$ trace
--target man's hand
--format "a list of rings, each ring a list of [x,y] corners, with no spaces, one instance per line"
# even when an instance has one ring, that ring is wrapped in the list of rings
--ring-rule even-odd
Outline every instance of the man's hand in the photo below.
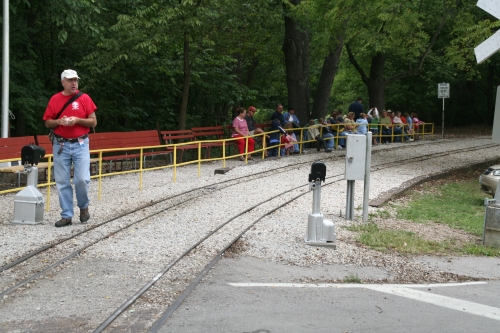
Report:
[[[60,125],[65,126],[74,126],[79,118],[75,117],[67,117],[65,116],[60,119]]]
[[[59,125],[66,126],[68,125],[68,117],[64,116],[60,119]]]

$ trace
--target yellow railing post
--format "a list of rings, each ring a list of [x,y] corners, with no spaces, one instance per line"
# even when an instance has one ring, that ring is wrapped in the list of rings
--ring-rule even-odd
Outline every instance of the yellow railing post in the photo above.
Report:
[[[140,151],[140,162],[139,166],[140,178],[140,190],[142,190],[143,186],[142,187],[143,181],[143,148],[141,148]]]
[[[46,209],[47,213],[50,209],[50,199],[51,189],[50,182],[51,178],[52,160],[52,156],[48,156],[48,160],[47,183],[47,194]]]
[[[98,175],[98,200],[102,199],[101,198],[102,186],[102,165],[103,167],[102,156],[103,152],[101,151],[99,151],[99,155],[98,162],[99,166]]]
[[[226,154],[225,156],[226,142],[228,141],[224,140],[223,141],[222,148],[222,152],[223,168],[227,167],[226,166]]]
[[[247,135],[245,138],[244,136],[245,144],[245,148],[244,152],[245,160],[245,164],[249,163],[248,162],[248,154],[249,156],[248,147],[249,138]]]
[[[265,159],[267,150],[267,149],[266,132],[265,132],[261,134],[262,136],[262,146],[263,150],[262,153],[262,159]]]
[[[303,128],[300,128],[300,132],[299,141],[299,153],[302,154],[303,142]]]
[[[176,181],[176,172],[177,164],[176,166],[177,162],[176,164],[177,156],[177,145],[174,145],[174,165],[173,170],[174,168],[173,175],[174,180],[173,178],[174,184]]]
[[[198,178],[202,177],[201,176],[201,141],[199,141],[198,144]]]

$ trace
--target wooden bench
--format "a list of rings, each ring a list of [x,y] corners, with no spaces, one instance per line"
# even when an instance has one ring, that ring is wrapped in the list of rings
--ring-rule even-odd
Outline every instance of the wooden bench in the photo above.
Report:
[[[213,142],[212,140],[222,140],[225,134],[223,126],[214,126],[210,127],[195,127],[190,129],[193,133],[195,141],[202,141],[202,148],[206,148],[207,157],[210,158],[212,148],[221,147],[223,146],[224,142],[220,141]]]
[[[48,155],[53,153],[53,146],[51,141],[49,140],[48,135],[35,135],[36,144],[39,146],[44,148],[45,150],[45,155]]]
[[[146,161],[146,157],[152,156],[165,155],[171,153],[161,146],[162,144],[157,130],[144,130],[146,131],[122,132],[89,133],[89,145],[91,151],[112,149],[129,148],[126,150],[120,150],[113,152],[103,152],[102,161],[110,161],[109,170],[111,172],[113,161],[116,169],[117,162],[120,162],[123,168],[123,161],[134,160],[134,168],[136,168],[135,160],[141,156],[139,148],[144,147],[151,147],[151,149],[143,150],[144,164]],[[91,152],[92,161],[96,163],[98,156],[97,152]]]
[[[255,124],[255,128],[260,128],[265,132],[266,130],[270,130],[271,126],[270,123],[257,123],[259,124]]]
[[[4,160],[17,158],[17,159],[21,160],[21,151],[22,147],[31,144],[35,144],[35,136],[24,136],[22,137],[18,137],[0,138],[0,160]]]
[[[5,174],[10,173],[17,173],[18,186],[20,187],[20,174],[24,171],[24,167],[21,163],[21,153],[22,147],[27,146],[25,145],[35,144],[35,136],[24,136],[22,137],[18,137],[0,138],[0,160],[9,160],[16,159],[16,161],[0,162],[0,173],[4,174],[3,180],[5,178]],[[38,167],[43,169],[43,165],[41,162]]]
[[[185,152],[191,150],[198,150],[199,144],[195,140],[195,134],[190,130],[173,130],[169,131],[159,131],[165,144],[169,145],[174,144],[189,142],[189,144],[181,145],[177,146],[176,150],[180,153],[179,157],[179,161],[182,162],[182,158]],[[172,152],[174,150],[173,146],[167,147],[167,151]],[[205,148],[207,150],[206,155],[207,157],[208,151],[208,147],[202,144],[201,149]]]

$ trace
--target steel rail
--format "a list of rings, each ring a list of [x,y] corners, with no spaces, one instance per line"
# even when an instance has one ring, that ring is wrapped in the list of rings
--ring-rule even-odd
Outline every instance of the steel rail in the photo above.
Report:
[[[94,225],[71,236],[59,240],[39,248],[30,252],[16,260],[0,267],[0,273],[17,265],[29,259],[34,256],[70,240],[89,232],[99,227],[107,224],[116,220],[138,212],[142,210],[164,202],[196,191],[211,190],[215,186],[237,181],[241,184],[241,181],[246,182],[251,181],[250,177],[255,176],[262,178],[264,174],[270,174],[263,177],[272,176],[278,172],[275,170],[268,170],[247,176],[243,176],[215,183],[185,191],[181,193],[164,198],[145,204],[134,209],[118,215],[104,222]],[[307,161],[299,164],[308,164],[311,162]],[[234,183],[223,188],[224,189],[234,185]]]
[[[138,291],[109,316],[93,333],[100,333],[125,311],[131,305],[138,299],[180,260],[230,222],[269,201],[268,199],[248,208],[234,216],[183,252],[180,256],[174,259]],[[245,233],[252,227],[266,216],[272,213],[308,193],[308,192],[300,194],[280,205],[263,215],[249,226],[228,244],[214,258],[193,280],[193,281],[167,309],[163,316],[158,320],[159,324],[155,323],[153,327],[157,326],[156,330],[150,329],[149,333],[155,332],[168,318],[189,294],[210,269],[219,259],[216,259],[239,239]],[[418,156],[380,164],[373,167],[379,167],[377,171],[389,168],[393,165],[398,165],[403,161],[417,160],[417,162],[433,158],[437,158],[466,151],[490,148],[490,144],[486,147],[480,146],[475,146],[464,149],[451,150],[424,155],[426,158],[422,160],[422,156]],[[287,194],[291,191],[307,185],[307,183],[296,187],[288,189],[274,197],[278,197]],[[324,185],[327,186],[342,181],[345,177]],[[327,177],[326,179],[342,176],[344,174],[338,174]]]
[[[73,238],[117,219],[134,213],[145,208],[148,208],[171,199],[200,190],[213,189],[214,186],[230,182],[236,182],[216,190],[223,190],[231,186],[240,185],[242,179],[248,182],[253,180],[252,177],[258,175],[258,179],[273,176],[279,172],[272,170],[257,173],[250,176],[244,176],[225,181],[186,191],[180,194],[175,195],[165,199],[158,200],[157,202],[142,206],[129,212],[120,215],[72,236],[64,239],[59,242],[46,246],[32,252],[13,263],[9,264],[5,270],[21,263],[36,255],[41,253],[57,245],[65,242]],[[206,195],[206,193],[202,193],[202,194],[186,199],[185,200],[154,212],[129,224],[107,234],[97,239],[80,248],[37,273],[21,281],[0,293],[0,299],[39,277],[45,273],[58,266],[79,254],[84,250],[107,238],[127,229],[132,226],[148,219],[172,208],[176,207],[180,204],[185,203]],[[307,164],[311,162],[303,162],[302,164]],[[268,174],[264,176],[263,174]]]

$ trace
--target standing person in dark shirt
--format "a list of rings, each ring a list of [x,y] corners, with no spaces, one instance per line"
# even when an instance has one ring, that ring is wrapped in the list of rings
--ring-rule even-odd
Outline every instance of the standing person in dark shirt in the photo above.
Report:
[[[356,121],[359,117],[361,113],[364,113],[364,108],[362,102],[362,98],[360,97],[358,97],[356,101],[352,103],[349,107],[349,112],[354,112],[355,115],[353,120]]]
[[[283,115],[283,106],[280,104],[278,104],[276,108],[276,111],[272,114],[271,118],[271,122],[272,121],[276,119],[279,120],[281,127],[284,127],[286,121]]]

